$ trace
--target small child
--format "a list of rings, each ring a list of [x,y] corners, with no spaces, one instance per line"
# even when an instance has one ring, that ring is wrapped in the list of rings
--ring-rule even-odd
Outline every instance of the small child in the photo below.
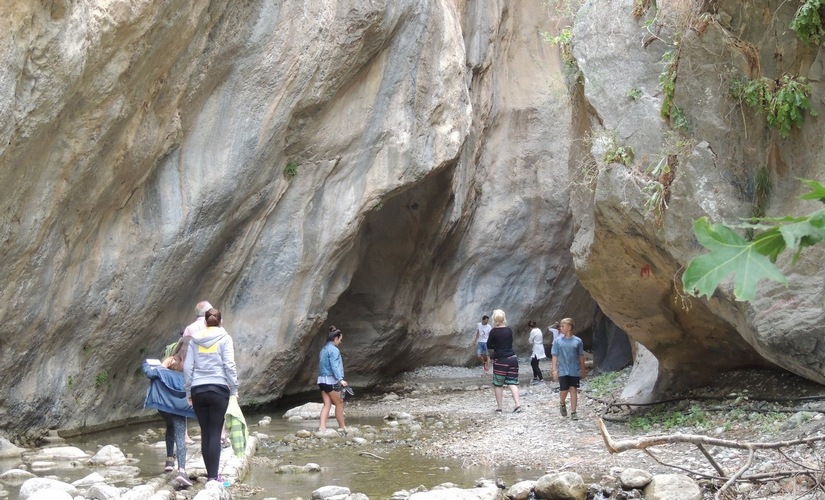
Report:
[[[559,381],[560,391],[560,412],[563,418],[567,416],[566,400],[568,392],[570,393],[571,413],[571,420],[578,420],[577,413],[577,393],[580,381],[586,377],[585,369],[583,343],[579,337],[573,335],[572,331],[575,325],[572,318],[564,318],[559,325],[562,336],[555,340],[551,349],[552,359],[552,371],[553,379]]]

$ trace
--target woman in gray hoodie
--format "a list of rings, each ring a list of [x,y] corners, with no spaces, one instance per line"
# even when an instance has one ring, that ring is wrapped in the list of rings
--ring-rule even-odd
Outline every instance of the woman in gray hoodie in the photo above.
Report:
[[[221,325],[222,321],[220,310],[211,308],[205,314],[206,328],[197,333],[190,341],[184,365],[185,391],[197,417],[201,431],[202,441],[201,445],[204,462],[207,472],[207,481],[219,480],[218,471],[220,463],[221,446],[221,433],[230,396],[237,396],[238,390],[237,373],[234,357],[234,350],[232,338]]]

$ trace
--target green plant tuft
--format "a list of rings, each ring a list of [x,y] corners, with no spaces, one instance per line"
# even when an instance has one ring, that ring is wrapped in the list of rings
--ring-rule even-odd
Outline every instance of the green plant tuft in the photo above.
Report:
[[[825,33],[822,20],[825,15],[825,0],[806,0],[799,8],[795,14],[790,26],[797,34],[799,38],[809,45],[818,46],[821,44]]]
[[[660,111],[661,116],[666,119],[670,119],[675,106],[674,102],[675,88],[677,77],[677,72],[679,56],[678,48],[665,52],[662,57],[665,64],[662,72],[659,77],[659,82],[664,94],[662,105]]]
[[[621,146],[613,144],[605,151],[603,159],[605,163],[619,163],[626,166],[630,166],[633,162],[634,158],[634,152],[631,146]]]
[[[789,75],[783,75],[779,80],[771,80],[765,77],[754,80],[749,80],[742,78],[734,79],[730,85],[730,92],[733,97],[766,114],[767,121],[770,126],[778,130],[781,137],[786,138],[790,134],[792,127],[801,128],[804,121],[805,111],[812,116],[818,115],[810,103],[811,88],[804,77],[793,77]]]
[[[96,375],[95,380],[95,387],[98,388],[102,387],[102,386],[108,382],[109,378],[108,372],[105,370]]]
[[[589,379],[589,388],[593,395],[600,397],[607,396],[621,387],[622,383],[621,379],[622,371],[615,371],[613,372],[605,372]]]
[[[294,161],[289,161],[284,168],[283,173],[285,177],[290,179],[297,175],[298,164]]]
[[[626,95],[630,100],[635,101],[636,101],[641,98],[642,94],[642,90],[636,87],[634,87],[627,90]]]

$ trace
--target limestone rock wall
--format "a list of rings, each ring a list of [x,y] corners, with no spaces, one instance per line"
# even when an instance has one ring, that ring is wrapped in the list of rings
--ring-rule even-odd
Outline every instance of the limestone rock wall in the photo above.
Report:
[[[94,426],[140,414],[146,383],[138,369],[142,358],[156,356],[192,318],[194,302],[206,298],[223,310],[225,325],[236,341],[242,404],[269,402],[286,393],[312,390],[322,333],[330,323],[345,330],[343,350],[348,380],[365,384],[421,363],[470,363],[474,326],[483,313],[503,307],[526,353],[527,319],[545,322],[572,315],[587,330],[595,307],[589,293],[578,283],[569,249],[575,229],[567,197],[571,112],[558,51],[544,42],[540,33],[561,23],[564,15],[542,1],[381,0],[259,1],[196,0],[75,2],[10,0],[0,21],[0,254],[0,310],[4,319],[0,363],[0,429],[10,435],[35,434],[44,428]]]
[[[769,216],[805,214],[821,205],[797,199],[806,189],[797,178],[825,178],[820,120],[823,113],[823,49],[804,44],[788,26],[798,5],[779,1],[661,2],[633,17],[639,2],[590,0],[580,9],[573,33],[573,54],[580,72],[573,132],[581,145],[571,156],[572,206],[578,229],[572,250],[578,275],[607,316],[658,359],[656,383],[633,390],[648,397],[656,392],[708,381],[725,369],[776,365],[825,384],[822,343],[825,314],[825,248],[817,247],[805,252],[795,266],[781,258],[780,266],[789,278],[789,287],[762,281],[755,302],[735,302],[731,285],[723,286],[710,300],[689,298],[682,293],[681,273],[689,259],[703,251],[694,238],[691,222],[705,214],[713,221],[734,224],[761,209]],[[808,78],[812,88],[811,101],[820,118],[807,115],[803,126],[784,138],[767,125],[765,116],[732,98],[729,88],[736,78],[780,78],[784,73]],[[685,113],[683,123],[663,119],[659,113],[666,95],[659,80],[674,55],[678,56],[673,103]],[[668,186],[667,207],[660,211],[647,206],[655,179]],[[672,176],[659,179],[645,172],[667,158],[674,160]],[[631,147],[635,156],[626,165],[604,159],[620,147]]]

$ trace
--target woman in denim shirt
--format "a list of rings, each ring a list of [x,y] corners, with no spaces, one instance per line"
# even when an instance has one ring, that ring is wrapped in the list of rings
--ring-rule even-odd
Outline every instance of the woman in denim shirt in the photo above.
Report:
[[[335,327],[331,325],[327,338],[327,342],[320,352],[319,365],[319,375],[316,381],[321,390],[323,405],[320,416],[320,431],[325,431],[331,406],[335,404],[335,418],[341,431],[346,431],[343,406],[344,402],[339,392],[334,389],[338,383],[342,387],[347,387],[347,383],[344,379],[344,372],[342,359],[338,346],[342,340],[342,332]]]

